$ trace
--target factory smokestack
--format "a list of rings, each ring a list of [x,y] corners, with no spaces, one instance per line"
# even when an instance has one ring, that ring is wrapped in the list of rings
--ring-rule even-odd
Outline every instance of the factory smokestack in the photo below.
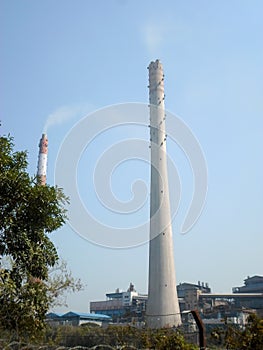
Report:
[[[162,64],[158,59],[154,62],[151,62],[148,68],[149,72],[150,124],[151,155],[151,182],[150,205],[150,232],[149,255],[149,268],[148,299],[146,317],[148,328],[154,328],[173,327],[181,324],[179,304],[177,294],[174,262],[173,245],[168,180],[167,168],[166,147],[165,112],[164,105],[164,77]]]
[[[47,134],[42,134],[39,145],[39,153],[38,162],[37,173],[38,181],[40,185],[45,185],[46,183],[47,164],[48,144]]]

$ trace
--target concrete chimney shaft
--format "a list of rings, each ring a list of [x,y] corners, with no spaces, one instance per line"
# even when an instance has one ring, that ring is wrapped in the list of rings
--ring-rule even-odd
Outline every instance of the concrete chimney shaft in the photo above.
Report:
[[[146,314],[147,326],[154,329],[158,328],[179,326],[181,322],[180,312],[177,294],[174,261],[172,230],[170,212],[170,207],[166,152],[166,132],[165,128],[164,91],[164,77],[162,63],[158,60],[149,64],[149,90],[150,112],[151,167],[150,219],[149,268],[148,297],[147,309]]]

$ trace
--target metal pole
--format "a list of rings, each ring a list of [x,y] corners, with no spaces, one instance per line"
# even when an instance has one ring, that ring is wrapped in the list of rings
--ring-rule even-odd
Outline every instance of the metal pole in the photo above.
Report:
[[[198,310],[191,310],[191,312],[195,320],[199,330],[199,344],[200,350],[205,350],[206,348],[206,341],[205,328],[201,318]]]

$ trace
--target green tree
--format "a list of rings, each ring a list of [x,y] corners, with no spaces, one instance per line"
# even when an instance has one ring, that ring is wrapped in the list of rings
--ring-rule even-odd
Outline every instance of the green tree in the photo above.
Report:
[[[196,346],[187,342],[184,337],[178,330],[170,329],[163,329],[156,330],[147,330],[142,334],[144,342],[143,341],[143,346],[151,349],[166,350],[194,350],[198,348]]]
[[[110,346],[115,349],[145,349],[168,350],[197,350],[198,347],[187,342],[179,331],[171,329],[152,330],[150,329],[139,329],[135,327],[118,325],[111,325],[106,328],[87,324],[80,327],[68,326],[66,325],[55,327],[49,330],[48,337],[53,339],[54,343],[60,346],[71,347],[83,346],[91,348],[100,345]]]
[[[225,344],[228,350],[229,349],[252,350],[263,350],[263,319],[261,319],[257,316],[255,314],[251,314],[248,318],[246,327],[244,331],[237,330],[232,327],[229,327],[226,332],[226,337]]]
[[[211,337],[210,341],[212,344],[224,346],[224,348],[231,350],[231,349],[248,350],[259,350],[263,349],[263,319],[254,314],[252,314],[248,317],[245,329],[241,329],[236,325],[232,325],[226,324],[225,327],[221,327],[213,330],[211,333]]]
[[[48,277],[50,267],[54,266],[58,260],[57,251],[47,235],[62,226],[66,220],[64,205],[67,200],[60,189],[50,186],[38,186],[36,178],[31,178],[27,172],[27,152],[14,152],[13,138],[2,136],[0,140],[0,329],[12,331],[16,338],[25,337],[31,337],[35,335],[45,327],[45,316],[50,304]],[[10,262],[8,267],[1,263],[7,256]]]
[[[256,350],[263,349],[263,319],[258,317],[254,314],[251,314],[248,319],[248,324],[244,333],[244,335],[247,340],[246,344],[246,349],[251,349]],[[245,347],[242,343],[243,349],[245,349]]]

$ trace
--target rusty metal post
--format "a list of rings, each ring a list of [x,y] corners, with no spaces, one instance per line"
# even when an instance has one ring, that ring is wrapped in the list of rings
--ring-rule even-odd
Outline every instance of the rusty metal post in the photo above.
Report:
[[[191,312],[196,322],[197,326],[199,330],[199,344],[200,350],[205,350],[206,348],[206,341],[205,328],[201,318],[198,310],[191,310]]]

